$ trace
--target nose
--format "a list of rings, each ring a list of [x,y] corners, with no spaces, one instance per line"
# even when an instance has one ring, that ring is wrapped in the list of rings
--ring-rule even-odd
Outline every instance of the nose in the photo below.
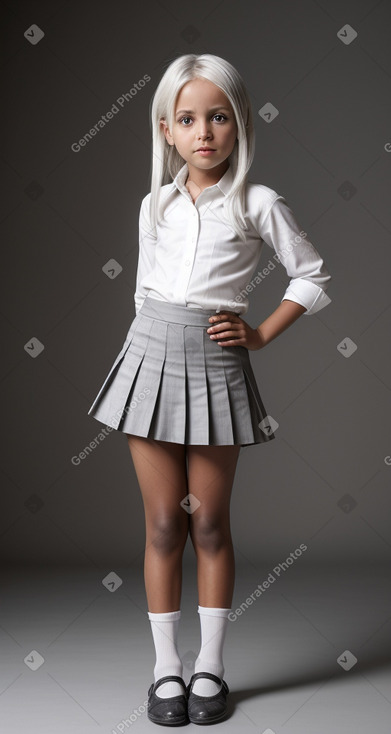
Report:
[[[209,140],[211,139],[211,135],[210,134],[208,131],[202,131],[197,134],[197,140],[202,141]]]
[[[208,123],[205,121],[199,123],[197,133],[197,138],[199,138],[203,139],[210,136],[210,131]]]

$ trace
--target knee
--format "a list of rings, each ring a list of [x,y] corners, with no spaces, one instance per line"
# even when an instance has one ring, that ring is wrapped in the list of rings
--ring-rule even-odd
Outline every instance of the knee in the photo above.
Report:
[[[146,541],[151,543],[154,548],[159,554],[168,555],[178,550],[183,549],[188,533],[188,521],[186,516],[184,523],[183,510],[182,513],[166,514],[161,513],[150,525],[149,539]]]
[[[215,554],[230,541],[230,533],[225,524],[221,523],[221,518],[199,515],[196,517],[196,512],[191,518],[191,529],[190,529],[192,541],[196,550],[199,549],[211,554]]]

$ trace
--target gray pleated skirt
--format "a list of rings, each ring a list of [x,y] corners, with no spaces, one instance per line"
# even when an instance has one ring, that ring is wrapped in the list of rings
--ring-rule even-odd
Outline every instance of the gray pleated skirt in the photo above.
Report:
[[[131,324],[124,343],[88,413],[104,424],[125,433],[188,445],[238,445],[245,446],[262,443],[274,439],[249,358],[249,350],[242,346],[223,347],[209,337],[206,330],[212,325],[208,320],[217,311],[181,306],[147,296]]]

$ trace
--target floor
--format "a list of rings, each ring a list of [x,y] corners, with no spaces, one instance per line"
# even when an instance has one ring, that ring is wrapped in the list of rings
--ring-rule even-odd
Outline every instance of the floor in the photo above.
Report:
[[[225,679],[230,687],[228,718],[213,727],[215,731],[256,734],[391,734],[391,607],[390,568],[380,565],[299,567],[297,559],[292,567],[270,569],[265,567],[256,579],[253,570],[237,564],[234,600],[224,648]],[[146,718],[147,690],[153,679],[154,653],[143,581],[142,560],[127,568],[9,568],[1,572],[0,642],[1,650],[0,691],[0,731],[36,734],[118,734],[132,729],[133,734],[163,730]],[[200,644],[194,562],[184,562],[179,645],[186,684],[190,678]],[[198,730],[197,725],[187,724],[187,731]]]

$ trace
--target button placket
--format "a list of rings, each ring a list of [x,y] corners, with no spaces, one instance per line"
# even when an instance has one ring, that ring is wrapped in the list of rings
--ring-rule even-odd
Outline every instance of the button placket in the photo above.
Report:
[[[189,286],[192,269],[195,257],[199,233],[199,215],[198,208],[194,205],[192,205],[192,216],[189,223],[188,234],[188,239],[186,245],[183,262],[185,269],[185,276],[182,281],[183,285],[183,298],[185,301]]]
[[[176,283],[175,293],[174,294],[176,301],[186,305],[186,294],[188,289],[195,256],[197,241],[198,241],[199,223],[198,213],[193,203],[191,203],[192,211],[192,215],[189,220],[184,248],[181,262]]]

